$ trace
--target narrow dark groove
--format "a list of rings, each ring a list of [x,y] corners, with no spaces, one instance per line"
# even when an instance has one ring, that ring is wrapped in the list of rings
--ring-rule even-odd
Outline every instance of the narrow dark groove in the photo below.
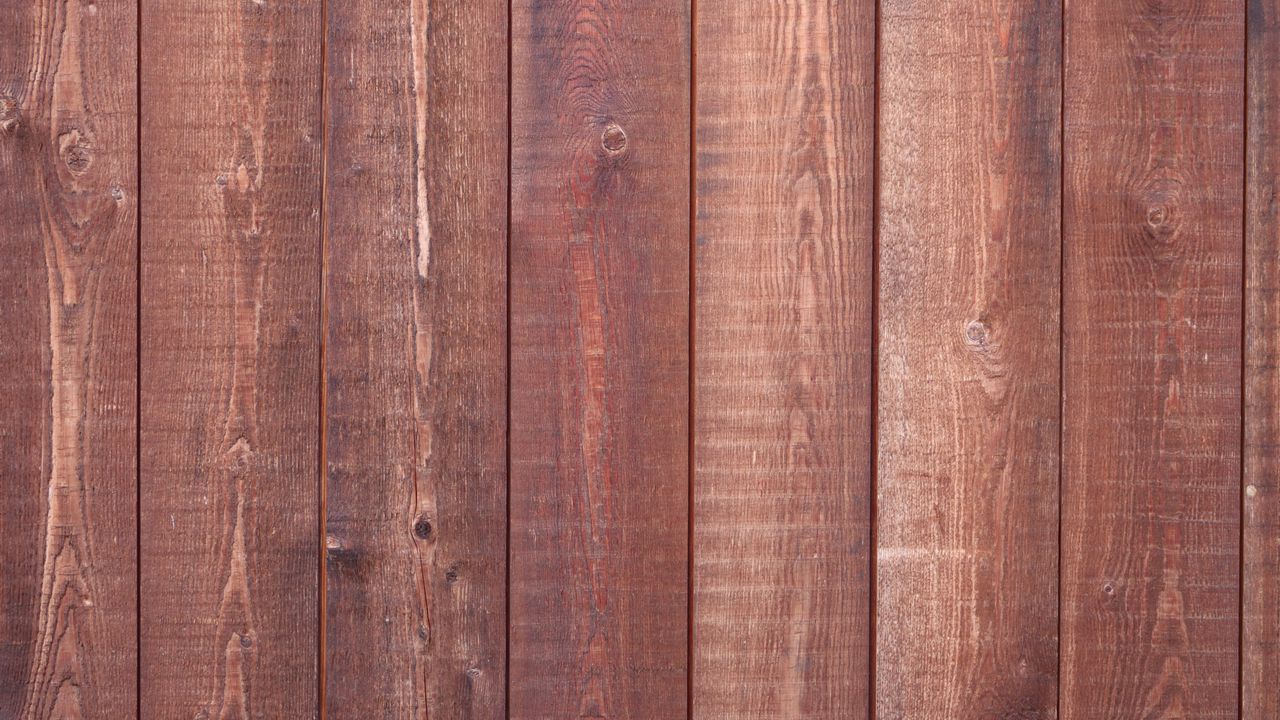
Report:
[[[327,290],[328,252],[327,214],[328,148],[329,131],[327,77],[328,73],[328,15],[328,0],[321,0],[320,19],[320,133],[321,137],[320,222],[319,302],[318,373],[317,383],[319,436],[317,475],[318,479],[317,554],[318,589],[317,598],[317,684],[316,689],[317,717],[323,720],[327,717],[326,692],[327,546],[325,539],[327,528],[327,362],[326,352],[328,319]]]
[[[694,719],[694,684],[695,570],[695,489],[696,355],[696,276],[697,150],[697,0],[690,0],[689,42],[690,48],[689,93],[689,200],[688,357],[687,483],[688,490],[687,640],[687,718]]]
[[[1065,259],[1065,206],[1066,198],[1065,175],[1066,151],[1066,123],[1065,108],[1067,52],[1066,43],[1067,25],[1065,3],[1059,2],[1060,24],[1059,73],[1059,213],[1058,219],[1059,229],[1059,352],[1058,385],[1059,391],[1057,493],[1057,619],[1057,672],[1055,694],[1055,718],[1062,718],[1062,651],[1063,523],[1063,499],[1065,413],[1066,394],[1065,377],[1065,312],[1066,308]]]
[[[505,326],[504,339],[506,383],[505,388],[505,416],[504,439],[505,448],[506,518],[505,531],[506,537],[504,570],[505,574],[504,612],[506,629],[503,661],[504,665],[504,716],[510,719],[511,663],[511,496],[512,459],[511,455],[512,383],[512,341],[511,267],[512,247],[512,198],[513,168],[512,164],[513,126],[513,15],[512,0],[507,1],[506,31],[507,63],[506,73],[507,137],[506,157],[507,179],[505,191],[506,195],[505,278],[504,283],[505,305]]]
[[[135,7],[135,223],[135,400],[135,599],[135,715],[140,718],[142,713],[142,585],[141,581],[142,561],[141,467],[142,359],[142,249],[142,20],[142,0],[137,0]]]
[[[1237,691],[1237,718],[1244,718],[1243,668],[1244,660],[1245,616],[1244,585],[1246,537],[1245,518],[1246,456],[1246,431],[1248,386],[1247,382],[1248,352],[1249,248],[1249,180],[1250,176],[1249,155],[1250,70],[1251,64],[1249,34],[1250,14],[1247,3],[1244,13],[1242,119],[1242,143],[1241,254],[1240,407],[1240,481],[1238,489],[1239,517],[1238,577]]]
[[[868,574],[868,670],[867,717],[872,720],[876,717],[877,610],[878,594],[877,578],[878,568],[878,449],[879,392],[880,248],[880,180],[881,176],[880,159],[881,106],[880,83],[881,53],[881,6],[879,0],[875,2],[873,50],[874,62],[873,74],[872,183],[871,255],[871,308],[870,355],[869,442],[868,503],[869,507]]]

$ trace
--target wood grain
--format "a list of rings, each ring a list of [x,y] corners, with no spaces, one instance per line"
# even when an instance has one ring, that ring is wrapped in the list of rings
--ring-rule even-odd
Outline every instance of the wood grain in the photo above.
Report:
[[[0,217],[0,519],[0,717],[113,719],[135,716],[136,642],[135,426],[137,173],[136,160],[135,6],[130,2],[89,3],[36,0],[3,0],[0,9]]]
[[[200,0],[142,0],[142,121],[141,574],[141,718],[312,718],[317,714],[318,458],[320,218],[320,7],[305,2],[204,2]]]
[[[733,0],[701,0],[697,19],[697,190],[694,538],[693,715],[699,718],[863,718],[868,713],[869,631],[870,422],[875,3],[789,0],[746,12]]]
[[[505,715],[506,373],[507,4],[502,0],[461,3],[355,0],[328,6],[326,253],[326,581],[325,710],[328,718],[495,719]]]
[[[612,717],[657,720],[687,716],[689,185],[690,8],[686,0],[629,4],[600,0],[516,0],[512,7],[511,427],[510,718]]]
[[[1058,449],[1060,194],[1060,4],[1009,0],[977,4],[950,0],[881,5],[879,321],[876,656],[876,718],[1049,718],[1054,716],[1057,690],[1056,579]]]
[[[1251,0],[1248,7],[1246,219],[1244,446],[1242,649],[1242,720],[1258,720],[1280,717],[1280,692],[1276,692],[1276,678],[1280,676],[1280,497],[1280,382],[1280,239],[1280,217],[1277,213],[1280,190],[1280,50],[1280,4],[1273,0]]]
[[[1128,4],[1099,0],[1071,1],[1066,12],[1064,247],[1064,454],[1062,538],[1062,717],[1067,718],[1237,718],[1238,691],[1241,368],[1244,4],[1225,0]]]

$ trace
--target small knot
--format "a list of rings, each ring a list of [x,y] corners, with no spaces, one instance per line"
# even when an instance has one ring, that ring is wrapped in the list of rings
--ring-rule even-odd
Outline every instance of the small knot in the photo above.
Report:
[[[64,162],[70,171],[76,174],[82,174],[88,169],[92,162],[92,151],[88,143],[84,141],[78,130],[72,130],[59,136],[59,145],[60,153]]]
[[[10,96],[0,96],[0,131],[9,131],[17,127],[19,120],[19,112],[17,100]]]
[[[220,187],[227,187],[228,179],[226,174],[218,174],[215,179],[215,183]]]
[[[415,536],[421,540],[430,540],[433,534],[434,529],[429,519],[424,515],[418,517],[413,524],[413,532]]]
[[[242,648],[249,648],[253,645],[253,641],[251,637],[246,634],[241,634],[239,639],[239,643]]]
[[[615,123],[610,123],[605,128],[601,137],[601,143],[604,150],[609,154],[613,156],[619,155],[625,151],[627,144],[627,136],[624,130],[620,126]]]
[[[110,194],[113,200],[118,204],[123,203],[125,196],[124,190],[118,186],[112,186],[110,190]]]
[[[1158,229],[1167,222],[1168,212],[1166,207],[1162,205],[1157,205],[1147,209],[1146,222],[1152,229]]]
[[[1256,496],[1258,492],[1257,487],[1251,484],[1247,486],[1245,491],[1247,496],[1251,498]]]
[[[967,324],[965,331],[965,338],[967,343],[973,346],[980,347],[987,345],[989,342],[989,330],[985,323],[978,320],[974,320]]]
[[[336,552],[344,550],[344,544],[338,538],[330,534],[325,537],[325,543],[327,551]]]
[[[477,678],[482,674],[482,669],[475,667],[470,667],[466,672],[467,677],[473,680]]]
[[[459,570],[457,565],[452,565],[446,570],[445,577],[447,584],[451,585],[456,584],[459,579]]]
[[[1110,595],[1114,594],[1115,590],[1114,586],[1110,583],[1105,583],[1102,589],[1105,595]]]

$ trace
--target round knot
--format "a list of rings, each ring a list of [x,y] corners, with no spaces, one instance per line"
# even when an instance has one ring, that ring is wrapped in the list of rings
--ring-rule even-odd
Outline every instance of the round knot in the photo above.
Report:
[[[625,151],[627,144],[627,136],[624,130],[620,126],[615,123],[610,123],[604,130],[601,137],[601,143],[604,150],[611,155],[618,155]]]
[[[432,537],[434,529],[429,519],[425,516],[419,516],[415,521],[413,525],[413,532],[415,536],[421,540],[427,540]]]
[[[986,325],[982,321],[975,320],[968,323],[965,329],[965,337],[968,344],[976,346],[982,346],[988,344],[989,340],[989,331]]]
[[[83,140],[81,135],[77,130],[72,130],[59,138],[61,156],[68,169],[75,174],[82,174],[88,169],[92,161],[92,151],[87,142]]]

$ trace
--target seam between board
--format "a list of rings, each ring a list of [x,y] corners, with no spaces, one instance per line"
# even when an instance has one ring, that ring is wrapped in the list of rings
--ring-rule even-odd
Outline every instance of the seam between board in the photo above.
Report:
[[[326,685],[327,629],[327,541],[327,360],[326,349],[328,325],[327,281],[328,269],[328,242],[327,223],[329,126],[328,109],[328,0],[322,0],[320,8],[320,112],[321,156],[319,240],[319,320],[317,389],[318,411],[318,459],[317,466],[318,494],[317,537],[318,548],[317,559],[317,627],[316,646],[317,657],[316,716],[322,720],[327,719]]]

